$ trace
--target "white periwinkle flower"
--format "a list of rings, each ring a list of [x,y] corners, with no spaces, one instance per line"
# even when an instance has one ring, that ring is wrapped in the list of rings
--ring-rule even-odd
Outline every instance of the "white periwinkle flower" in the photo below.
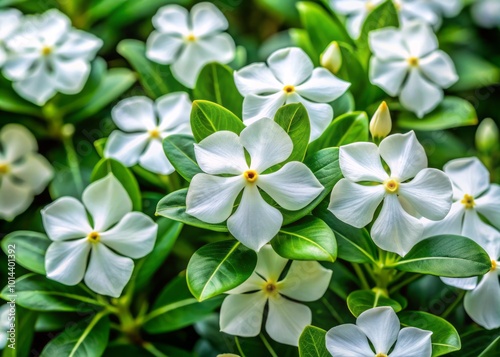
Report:
[[[285,277],[281,280],[278,280],[288,261],[275,253],[270,245],[265,245],[258,254],[258,262],[254,272],[247,281],[229,292],[222,305],[220,315],[220,325],[221,331],[234,335],[245,337],[256,336],[260,333],[265,305],[268,303],[268,313],[265,328],[270,337],[276,341],[282,343],[297,346],[300,335],[305,327],[311,323],[312,317],[310,308],[294,301],[301,301],[308,302],[320,299],[327,289],[332,275],[332,271],[321,266],[317,261],[293,261]]]
[[[149,171],[159,174],[167,175],[176,171],[165,155],[162,145],[162,140],[169,135],[178,134],[184,134],[191,135],[190,119],[191,103],[187,94],[182,92],[166,94],[154,102],[146,97],[132,97],[121,101],[112,109],[112,117],[114,122],[120,130],[113,131],[106,143],[104,156],[118,160],[128,167],[138,164]]]
[[[340,167],[344,177],[335,186],[332,192],[329,210],[338,218],[348,224],[360,228],[370,223],[378,206],[383,200],[383,206],[371,229],[371,235],[375,243],[382,249],[404,256],[421,238],[424,228],[419,216],[434,220],[442,220],[450,210],[452,194],[452,188],[449,178],[442,172],[436,169],[427,168],[427,159],[424,149],[418,141],[413,131],[405,134],[394,134],[382,140],[379,147],[372,143],[359,142],[340,147],[339,159]],[[389,175],[382,166],[381,158],[386,162],[390,170]]]
[[[377,307],[368,310],[359,315],[355,324],[346,324],[334,327],[327,332],[326,337],[326,346],[331,355],[337,357],[431,357],[432,353],[432,349],[431,338],[432,332],[413,327],[400,328],[400,322],[394,310],[390,307]]]
[[[26,210],[33,200],[34,196],[42,192],[45,188],[53,176],[53,169],[47,160],[41,155],[37,153],[38,147],[35,137],[23,126],[16,124],[7,124],[0,130],[0,219],[12,220],[18,215]]]
[[[438,49],[437,38],[429,26],[419,22],[413,22],[403,25],[402,29],[388,28],[372,31],[369,35],[369,42],[373,55],[370,62],[370,81],[381,88],[392,96],[398,96],[402,105],[420,117],[436,108],[443,98],[443,88],[448,88],[458,80],[454,65],[450,57],[444,52]]]
[[[82,197],[83,204],[73,197],[62,197],[41,210],[43,224],[49,238],[53,241],[46,252],[45,263],[48,278],[67,285],[77,285],[83,278],[88,287],[99,294],[118,297],[129,280],[134,267],[133,259],[141,258],[153,250],[157,232],[157,225],[151,218],[140,212],[132,212],[132,202],[124,188],[113,175],[109,175],[93,183],[84,190]],[[92,218],[91,222],[88,217],[88,212]]]
[[[489,28],[500,27],[500,1],[496,0],[476,0],[472,5],[471,10],[472,16],[474,20],[477,25],[485,28]]]
[[[346,25],[348,30],[350,34],[353,38],[358,38],[360,34],[363,23],[370,12],[385,0],[330,0],[330,5],[335,11],[339,13],[347,16],[347,21]]]
[[[58,92],[66,94],[75,94],[81,91],[88,78],[90,71],[90,61],[94,59],[97,52],[102,45],[102,40],[88,33],[72,28],[70,21],[66,16],[57,10],[51,9],[43,14],[26,16],[14,35],[6,41],[6,46],[9,52],[8,58],[4,65],[3,72],[4,76],[14,82],[13,87],[20,96],[38,105],[43,105]]]
[[[463,4],[462,0],[414,0],[428,6],[438,14],[442,15],[446,17],[453,17],[459,14],[462,9],[464,4]]]
[[[205,173],[195,174],[188,191],[186,201],[187,213],[205,222],[214,224],[226,221],[229,232],[246,246],[257,251],[277,234],[282,224],[283,218],[281,212],[263,199],[260,190],[264,191],[280,206],[288,210],[298,210],[309,204],[322,192],[324,188],[307,166],[300,162],[288,162],[276,172],[265,174],[267,169],[286,160],[293,152],[293,144],[290,138],[278,124],[269,119],[262,119],[245,128],[240,135],[227,131],[216,132],[195,145],[195,156],[200,167]],[[243,189],[241,200],[233,215],[233,209],[236,198]],[[245,149],[251,158],[248,166],[245,156]],[[232,176],[217,176],[223,174]]]
[[[153,61],[164,64],[171,64],[172,73],[178,81],[190,88],[194,87],[198,76],[202,68],[210,62],[228,63],[233,60],[235,53],[235,44],[230,35],[224,32],[228,27],[228,22],[219,9],[211,3],[205,2],[194,5],[190,13],[184,8],[178,5],[170,5],[162,7],[153,18],[153,24],[156,30],[148,37],[146,56]]]
[[[255,63],[245,67],[234,73],[235,81],[237,88],[244,97],[243,108],[243,121],[248,125],[262,118],[273,118],[278,109],[285,104],[301,102],[307,110],[311,125],[310,141],[319,137],[331,122],[333,118],[333,109],[328,103],[336,99],[346,92],[351,84],[341,80],[324,68],[314,68],[312,61],[302,49],[296,48],[285,48],[275,52],[267,59],[267,63]]]
[[[13,35],[19,26],[22,20],[22,14],[19,10],[15,9],[5,9],[0,11],[0,67],[2,67],[6,60],[8,55],[6,51],[5,42],[9,37]]]

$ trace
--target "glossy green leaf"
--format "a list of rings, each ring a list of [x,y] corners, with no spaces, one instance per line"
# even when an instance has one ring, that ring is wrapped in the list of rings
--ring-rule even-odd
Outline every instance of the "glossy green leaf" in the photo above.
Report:
[[[16,93],[12,87],[12,83],[0,75],[0,110],[14,113],[32,115],[38,117],[42,117],[42,109],[27,100],[22,98]]]
[[[326,261],[335,262],[337,255],[337,246],[335,236],[327,224],[320,219],[312,216],[307,216],[290,225],[281,228],[278,234],[271,242],[274,249],[278,254],[285,258],[293,260],[309,260]]]
[[[358,290],[351,292],[347,298],[347,304],[349,309],[353,315],[357,317],[365,311],[375,307],[384,306],[390,306],[397,312],[401,311],[402,309],[401,305],[396,301],[373,291],[369,290]]]
[[[368,104],[368,88],[370,85],[367,72],[360,61],[359,56],[350,45],[343,43],[338,43],[342,58],[342,64],[339,70],[336,74],[336,76],[350,83],[349,91],[353,94],[357,107],[364,109],[364,105]]]
[[[500,337],[498,337],[477,357],[497,357],[500,353]]]
[[[37,273],[45,275],[45,253],[51,242],[51,241],[45,234],[31,231],[15,231],[4,237],[2,241],[2,249],[7,256],[14,255],[17,263],[25,268]]]
[[[188,135],[177,134],[166,137],[163,141],[163,148],[167,157],[178,173],[189,182],[198,173],[202,172],[197,163],[194,151],[194,138]]]
[[[454,62],[459,79],[457,83],[452,86],[449,90],[456,91],[463,91],[492,86],[497,84],[500,80],[500,68],[470,51],[458,51],[449,53]],[[494,91],[494,88],[485,88],[482,92],[486,93]]]
[[[310,132],[310,125],[308,113],[304,106],[300,103],[294,103],[281,107],[277,112],[273,120],[280,125],[290,137],[293,143],[293,151],[289,158],[283,163],[281,165],[287,162],[294,161],[302,162],[305,156],[309,142]]]
[[[12,343],[9,338],[3,350],[2,357],[27,357],[33,355],[32,344],[34,336],[36,319],[39,313],[31,310],[25,309],[17,305],[15,308],[15,321],[11,321],[15,323],[15,341],[14,348],[8,347]],[[4,323],[8,323],[10,322],[4,319]],[[1,332],[6,333],[5,329]]]
[[[423,240],[415,245],[402,259],[390,266],[402,271],[433,275],[445,277],[469,277],[482,275],[488,272],[491,268],[491,261],[487,253],[476,243],[472,240],[461,236],[449,235],[442,235],[433,237]]]
[[[450,353],[450,356],[455,357],[497,357],[498,353],[490,355],[481,356],[481,353],[485,352],[489,353],[486,350],[493,344],[500,339],[500,329],[491,330],[487,330],[481,329],[479,330],[473,330],[463,334],[460,336],[462,343],[461,349],[459,351]]]
[[[326,331],[317,327],[313,326],[306,326],[301,335],[299,339],[299,357],[331,357],[331,355],[326,348]]]
[[[237,241],[231,240],[212,243],[206,245],[196,251],[191,258],[188,264],[186,276],[189,289],[198,301],[202,301],[221,294],[238,286],[248,279],[253,272],[257,263],[257,254]]]

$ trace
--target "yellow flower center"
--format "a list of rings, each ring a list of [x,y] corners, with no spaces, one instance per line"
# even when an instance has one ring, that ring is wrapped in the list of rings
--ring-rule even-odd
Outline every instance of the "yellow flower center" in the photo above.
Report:
[[[419,64],[419,58],[415,57],[411,57],[407,59],[408,64],[413,67],[417,67]]]
[[[258,175],[257,171],[253,170],[246,170],[243,175],[248,182],[252,183],[256,181],[258,177]]]
[[[185,38],[185,40],[189,42],[193,42],[196,41],[196,37],[195,35],[191,33],[192,34],[187,35]]]
[[[10,168],[8,164],[6,163],[0,163],[0,175],[7,174],[10,170]]]
[[[397,192],[399,188],[399,182],[396,180],[392,178],[391,178],[384,182],[384,186],[387,192],[390,193],[397,193]]]
[[[277,284],[273,281],[269,280],[264,283],[263,288],[264,293],[269,296],[274,296],[278,293],[278,289]]]
[[[87,237],[88,241],[90,241],[92,243],[98,243],[100,241],[100,237],[99,233],[94,231],[95,232],[91,232]]]
[[[294,93],[295,91],[295,87],[292,85],[286,85],[285,87],[284,85],[283,91],[288,94]]]
[[[498,267],[498,262],[497,264],[496,260],[492,260],[491,262],[492,268],[491,266],[491,271],[496,271]]]
[[[388,357],[387,354],[383,353],[378,353],[378,354],[374,356],[376,357]]]
[[[154,128],[156,129],[149,130],[149,134],[151,139],[160,139],[161,137],[161,133],[159,129],[158,128]]]
[[[42,55],[46,56],[51,54],[52,52],[52,48],[49,46],[44,46],[41,51]]]
[[[467,209],[472,209],[475,205],[474,197],[466,193],[461,201],[461,202],[465,207]]]

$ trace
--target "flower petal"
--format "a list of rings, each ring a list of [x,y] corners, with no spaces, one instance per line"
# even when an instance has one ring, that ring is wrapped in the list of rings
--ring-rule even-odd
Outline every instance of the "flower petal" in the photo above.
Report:
[[[458,76],[456,72],[454,64],[450,57],[445,52],[438,50],[423,58],[419,61],[420,68],[425,75],[431,80],[435,83],[444,88],[448,88],[458,80]]]
[[[264,308],[267,301],[266,297],[262,291],[255,292],[257,293],[234,295],[230,295],[225,298],[221,306],[220,319],[220,331],[226,333],[237,336],[250,337],[257,336],[260,332],[261,328]]]
[[[190,116],[192,104],[187,93],[183,92],[175,92],[163,96],[157,99],[156,104],[159,120],[159,128],[162,132],[166,132],[168,135],[181,134],[192,135],[190,123]]]
[[[234,203],[238,195],[244,186],[244,179],[242,176],[230,177],[223,177],[213,176],[201,173],[194,176],[189,187],[186,199],[186,213],[187,213],[207,223],[220,223],[226,220],[232,212]]]
[[[491,184],[489,190],[479,198],[475,200],[476,206],[477,211],[479,212],[489,220],[491,224],[495,225],[496,227],[500,229],[500,186],[496,184]]]
[[[31,132],[24,126],[17,124],[6,124],[0,132],[0,140],[6,161],[13,163],[26,155],[37,150],[38,148],[37,141]]]
[[[23,80],[30,76],[31,71],[29,70],[39,65],[39,54],[33,50],[30,52],[16,53],[14,52],[18,44],[18,40],[23,40],[22,34],[21,34],[9,39],[6,44],[11,52],[7,58],[3,66],[2,73],[7,79],[14,81]],[[25,39],[25,40],[29,42],[29,39]]]
[[[243,130],[240,135],[240,141],[250,155],[251,161],[250,167],[258,172],[259,174],[272,166],[285,161],[291,154],[293,150],[293,145],[292,141],[286,132],[275,122],[269,119],[262,119],[250,125]]]
[[[66,94],[75,94],[80,92],[83,88],[88,78],[91,68],[87,60],[81,58],[77,58],[72,60],[68,60],[54,59],[53,62],[55,87],[59,92]]]
[[[53,176],[53,171],[52,167],[46,159],[41,155],[34,153],[25,155],[22,162],[11,165],[11,169],[10,173],[28,185],[34,193],[37,194],[41,193],[45,188]]]
[[[375,57],[382,61],[405,60],[409,57],[409,51],[405,44],[402,32],[397,29],[391,27],[369,32],[369,43],[371,50]]]
[[[304,82],[295,88],[296,92],[300,95],[310,100],[318,102],[330,102],[338,98],[347,91],[350,86],[350,83],[340,79],[335,76],[325,68],[315,68],[313,71],[311,76]]]
[[[269,174],[258,176],[257,185],[273,198],[280,206],[288,210],[298,210],[304,207],[313,201],[324,189],[324,188],[306,165],[300,162],[289,162],[276,172]]]
[[[381,183],[387,179],[388,175],[382,165],[379,154],[379,150],[375,144],[371,143],[358,142],[340,147],[339,152],[339,162],[342,173],[346,179],[357,182],[362,181],[373,181]]]
[[[100,241],[120,254],[136,259],[140,258],[150,253],[153,249],[157,235],[158,227],[154,221],[146,215],[140,212],[128,212],[112,229],[100,234]]]
[[[180,55],[184,42],[184,40],[176,35],[155,31],[153,31],[147,40],[146,45],[146,57],[152,61],[162,64],[170,64],[174,62],[176,58]]]
[[[258,94],[265,95],[282,91],[284,85],[278,81],[271,70],[267,67],[265,63],[254,63],[234,72],[234,77],[235,83],[240,93],[244,96],[251,94]]]
[[[462,158],[453,160],[444,165],[443,171],[450,177],[455,189],[455,200],[461,200],[466,193],[476,198],[488,189],[490,185],[490,177],[489,172],[477,157],[471,157],[469,158]]]
[[[394,134],[389,136],[382,141],[379,146],[379,150],[380,154],[391,170],[391,177],[399,179],[402,182],[414,177],[422,170],[426,168],[428,163],[426,154],[424,148],[418,141],[414,132],[411,131],[405,134]]]
[[[187,35],[190,33],[189,22],[189,14],[187,10],[183,7],[175,4],[161,7],[158,11],[153,17],[152,20],[154,27],[164,33],[183,35]]]
[[[206,2],[195,4],[191,10],[191,22],[194,36],[206,36],[218,32],[226,30],[228,27],[228,23],[226,19],[220,10],[216,6],[211,3]]]
[[[413,21],[405,24],[404,23],[401,31],[406,45],[411,55],[416,57],[421,58],[438,49],[438,40],[431,27],[425,23],[420,21]]]
[[[472,239],[479,244],[483,246],[487,242],[496,239],[500,239],[500,233],[496,229],[489,225],[484,222],[479,216],[475,209],[465,209],[465,214],[463,222],[463,226],[462,235],[468,237]]]
[[[377,307],[364,311],[366,312],[361,313],[357,319],[356,324],[368,338],[373,345],[376,353],[383,353],[387,354],[390,349],[397,339],[400,328],[400,322],[394,310],[390,307]]]
[[[417,117],[421,118],[428,113],[435,109],[442,100],[444,95],[441,88],[427,80],[420,72],[417,68],[412,68],[409,72],[409,76],[400,93],[400,101],[403,106],[417,115]]]
[[[258,258],[256,267],[255,272],[265,279],[270,280],[277,282],[287,263],[288,259],[282,257],[275,252],[271,245],[267,244],[262,247],[258,253]]]
[[[352,182],[347,179],[341,179],[334,187],[332,191],[330,203],[328,209],[338,218],[344,222],[355,227],[361,228],[372,222],[375,211],[382,201],[385,195],[385,189],[383,185],[368,186],[362,185]]]
[[[456,287],[463,290],[472,290],[476,288],[478,281],[478,277],[462,278],[452,278],[440,277],[440,278],[443,282],[444,283],[450,286]]]
[[[320,299],[326,291],[330,282],[332,274],[332,270],[324,268],[322,265],[315,261],[293,261],[286,276],[282,281],[278,283],[278,289],[281,294],[298,301],[314,301]]]
[[[85,283],[90,289],[99,294],[106,295],[117,298],[120,296],[123,289],[130,279],[134,266],[132,259],[120,256],[113,252],[103,244],[99,243],[92,244],[92,250],[87,271],[84,278]]]
[[[476,289],[467,292],[464,299],[464,308],[468,315],[477,323],[488,330],[500,327],[500,284],[498,275],[495,271],[491,271],[483,276]]]
[[[140,156],[139,163],[142,167],[152,172],[163,175],[169,175],[173,173],[175,169],[170,162],[166,156],[163,149],[162,143],[159,139],[150,140],[145,152]]]
[[[259,275],[254,271],[248,279],[244,282],[235,288],[232,289],[228,291],[226,291],[226,294],[242,294],[250,292],[255,292],[261,290],[262,290],[264,283],[265,285],[265,280]]]
[[[462,224],[465,212],[465,208],[463,204],[459,202],[456,202],[451,205],[450,211],[444,219],[440,221],[433,221],[425,219],[422,219],[425,227],[424,228],[423,238],[426,238],[439,235],[446,234],[459,235],[463,235],[462,228]]]
[[[230,233],[238,240],[251,249],[258,251],[276,235],[281,227],[283,219],[282,214],[275,208],[271,206],[262,198],[257,186],[253,185],[247,185],[244,190],[241,201],[235,213],[228,219],[227,224]]]
[[[106,142],[104,150],[104,156],[107,158],[111,158],[121,162],[124,166],[131,167],[138,163],[139,159],[145,148],[149,140],[149,135],[144,133],[130,134],[115,130],[111,134]]]
[[[406,61],[383,61],[373,56],[370,61],[370,82],[373,84],[378,86],[391,96],[396,96],[400,93],[403,82],[407,75],[409,68]]]
[[[62,197],[53,202],[41,210],[43,225],[48,236],[51,240],[60,241],[78,238],[83,238],[93,231],[89,223],[85,209],[82,203],[73,197]]]
[[[141,97],[137,96],[127,98],[119,102],[112,110],[112,117],[115,124],[122,130],[127,132],[152,130],[157,127],[157,123],[152,100],[146,97]]]
[[[407,327],[402,329],[399,333],[396,344],[393,351],[391,352],[390,357],[431,357],[432,353],[432,347],[431,338],[432,332],[412,327]]]
[[[56,92],[54,80],[47,71],[45,65],[41,60],[32,65],[34,66],[29,76],[23,79],[13,83],[14,90],[22,97],[40,106],[45,104],[50,98],[54,96]]]
[[[305,305],[291,301],[279,295],[274,298],[269,298],[269,311],[266,323],[266,330],[270,337],[277,342],[294,346],[298,346],[299,337],[306,326],[311,324],[312,320],[312,314],[310,308]]]
[[[79,30],[73,29],[67,33],[63,43],[55,49],[55,53],[59,56],[62,56],[66,58],[80,58],[89,61],[95,58],[97,51],[103,46],[103,41],[99,38],[89,33]]]
[[[329,352],[334,356],[366,357],[374,355],[374,354],[369,344],[366,336],[359,327],[353,324],[342,324],[344,325],[337,326],[329,330],[326,335],[326,346]]]
[[[44,44],[51,46],[57,43],[70,31],[71,25],[70,19],[63,13],[56,9],[51,9],[42,14],[31,18],[25,18],[25,26],[28,21],[32,21],[33,26],[38,32],[38,36],[42,38]]]
[[[245,96],[243,103],[243,116],[244,122],[247,126],[252,124],[257,121],[266,118],[274,118],[277,111],[286,101],[286,95],[284,91],[280,91],[276,93],[271,95],[263,96],[252,94]]]
[[[294,47],[290,47],[288,48],[280,49],[271,54],[267,60],[270,69],[274,74],[275,76],[282,84],[287,85],[297,86],[303,83],[306,79],[310,77],[314,68],[312,61],[302,49]]]
[[[86,238],[63,242],[55,242],[50,245],[46,252],[45,259],[45,266],[48,278],[59,282],[66,285],[76,285],[83,279],[87,264],[88,256],[90,251],[91,243]]]
[[[10,177],[6,176],[0,181],[0,217],[10,221],[16,217],[19,214],[23,212],[29,207],[33,200],[34,196],[31,188],[26,185],[20,185],[15,183]]]
[[[118,222],[126,214],[132,210],[132,202],[126,190],[111,172],[105,177],[90,184],[84,191],[82,195],[82,200],[85,206],[93,218],[94,230],[101,232],[106,230],[112,225]]]

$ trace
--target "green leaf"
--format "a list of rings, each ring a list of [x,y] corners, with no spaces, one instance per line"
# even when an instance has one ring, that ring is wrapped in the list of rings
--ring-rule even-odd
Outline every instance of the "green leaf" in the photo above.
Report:
[[[210,135],[218,131],[224,130],[233,132],[239,134],[245,127],[242,121],[235,115],[227,109],[215,103],[203,100],[197,100],[193,102],[191,114],[191,126],[195,140],[199,142]]]
[[[393,308],[397,312],[401,311],[402,309],[401,305],[396,301],[387,297],[383,296],[379,293],[369,290],[359,290],[351,292],[347,298],[347,304],[349,309],[353,315],[357,317],[365,311],[375,307],[384,306],[389,306]]]
[[[12,83],[0,75],[0,110],[13,113],[22,114],[32,115],[38,117],[42,117],[42,109],[27,100],[22,98],[14,91],[12,87]]]
[[[335,262],[337,255],[337,246],[334,234],[326,223],[320,219],[312,216],[307,216],[290,225],[281,228],[278,234],[271,242],[274,250],[280,255],[285,258],[293,260],[314,260]]]
[[[46,345],[41,353],[40,357],[64,356],[73,357],[101,356],[106,348],[108,341],[110,330],[110,323],[108,317],[103,317],[103,313],[99,313],[90,317],[88,317],[74,325],[66,329],[60,334]]]
[[[178,173],[189,182],[198,173],[202,172],[197,163],[194,151],[194,138],[188,135],[177,134],[166,137],[163,141],[163,148],[167,157]]]
[[[462,50],[450,53],[450,55],[453,59],[459,79],[450,89],[452,91],[463,91],[492,86],[497,84],[500,80],[500,69],[488,61],[469,51]],[[493,91],[493,88],[486,88],[485,91]]]
[[[470,331],[466,333],[461,335],[462,345],[460,350],[456,352],[451,353],[450,356],[457,357],[498,357],[498,351],[493,350],[494,354],[490,354],[487,350],[491,345],[495,346],[495,341],[497,350],[498,348],[498,340],[500,337],[500,329],[491,330],[487,330],[481,329],[480,330]],[[481,353],[486,353],[484,356],[481,356]]]
[[[15,343],[14,348],[10,348],[11,341],[7,339],[7,343],[3,350],[2,357],[27,357],[33,355],[32,344],[34,333],[34,329],[38,313],[16,305],[15,310]],[[2,332],[6,333],[5,326]],[[10,323],[8,321],[4,320],[4,322]]]
[[[498,337],[477,357],[497,357],[500,353],[500,337]]]
[[[6,255],[14,255],[17,263],[25,268],[37,273],[45,275],[45,253],[52,241],[44,234],[30,231],[16,231],[7,235],[2,241],[2,248]]]
[[[196,251],[191,258],[188,264],[186,276],[189,289],[198,301],[203,301],[223,293],[238,286],[248,279],[253,272],[257,263],[257,254],[244,246],[239,242],[234,240],[211,243],[206,245]]]
[[[415,245],[402,259],[390,266],[402,271],[433,275],[447,277],[462,278],[482,275],[488,272],[491,268],[491,261],[487,253],[476,243],[472,240],[461,236],[451,235],[443,235],[433,237],[423,240]]]
[[[306,326],[301,335],[299,339],[299,357],[331,357],[331,355],[326,348],[326,331],[317,327],[311,326]]]
[[[368,100],[369,91],[367,90],[371,85],[369,81],[367,73],[360,61],[358,54],[354,52],[352,47],[344,43],[338,43],[342,58],[342,64],[336,76],[350,83],[349,91],[354,95],[357,108],[363,108],[369,103]]]
[[[433,332],[431,336],[432,344],[432,356],[434,357],[443,355],[451,352],[460,350],[461,346],[460,338],[454,326],[444,319],[429,313],[418,311],[405,311],[398,314],[400,321],[403,326],[410,326]]]
[[[337,219],[328,209],[329,202],[324,201],[314,210],[313,214],[323,220],[332,230],[335,234],[338,246],[338,257],[344,260],[354,263],[372,263],[377,264],[378,251],[367,230],[364,228],[359,229],[351,226]]]
[[[406,111],[401,113],[397,121],[398,126],[405,129],[410,129],[428,131],[432,131],[459,127],[466,126],[477,125],[478,121],[476,111],[472,104],[464,99],[456,97],[446,97],[437,108],[420,119],[414,114]]]
[[[209,63],[203,68],[198,77],[193,93],[194,99],[199,100],[206,100],[216,103],[229,110],[240,118],[242,115],[242,110],[243,98],[236,87],[233,75],[233,70],[228,66],[217,63]]]
[[[144,329],[149,333],[153,334],[174,331],[190,325],[205,318],[221,305],[223,297],[219,296],[199,303],[192,295],[188,288],[185,276],[181,275],[170,282],[163,290],[153,305],[151,311],[144,317]]]
[[[289,158],[280,165],[284,165],[286,162],[295,161],[303,162],[309,141],[310,133],[310,125],[308,113],[304,106],[300,103],[294,103],[281,107],[277,112],[274,118],[274,121],[281,126],[290,137],[293,143],[293,151]]]
[[[289,35],[293,43],[296,46],[304,50],[311,59],[315,67],[320,65],[319,61],[319,57],[317,55],[306,30],[302,29],[293,28],[288,30]]]
[[[328,147],[337,147],[355,142],[368,141],[368,133],[369,119],[365,112],[354,112],[352,113],[348,113],[338,117],[330,124],[321,136],[310,144],[309,147],[310,152],[315,152]]]
[[[142,200],[139,186],[134,176],[129,169],[119,162],[113,159],[102,158],[95,166],[91,176],[91,181],[94,182],[105,177],[111,172],[123,186],[127,192],[132,201],[134,211],[142,211]]]
[[[43,276],[35,274],[28,274],[21,277],[16,280],[15,294],[17,294],[16,303],[31,310],[40,311],[77,311],[81,312],[94,311],[99,307],[104,305],[95,299],[95,295],[91,294],[80,285],[72,286],[67,286],[46,278]],[[3,299],[10,300],[9,296],[13,293],[7,285],[0,294]]]

